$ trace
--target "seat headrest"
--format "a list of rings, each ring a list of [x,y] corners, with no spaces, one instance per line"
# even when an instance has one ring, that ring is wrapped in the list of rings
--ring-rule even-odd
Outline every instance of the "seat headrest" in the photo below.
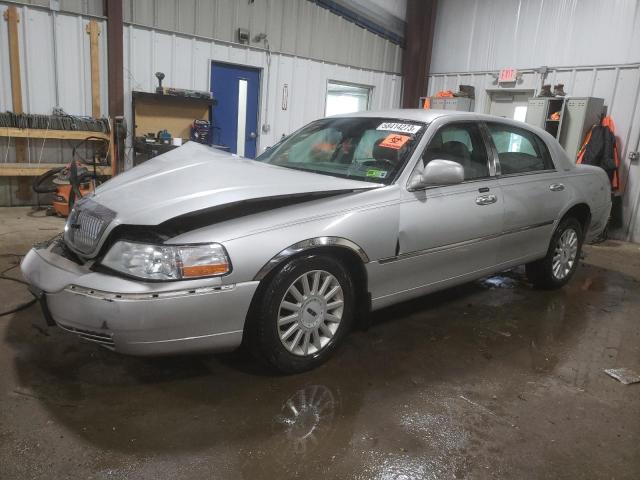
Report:
[[[443,143],[441,148],[441,152],[458,158],[466,159],[470,158],[470,153],[467,147],[464,143],[457,141],[448,141]]]
[[[380,144],[384,141],[384,137],[375,141],[372,152],[372,155],[375,160],[388,160],[393,162],[397,162],[400,150],[395,149],[386,147],[381,147]]]

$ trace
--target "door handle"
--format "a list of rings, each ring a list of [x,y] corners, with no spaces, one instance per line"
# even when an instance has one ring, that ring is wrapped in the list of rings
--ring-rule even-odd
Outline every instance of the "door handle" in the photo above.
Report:
[[[252,139],[255,139],[257,136],[258,135],[254,132],[250,132],[249,136],[251,140]]]
[[[483,195],[476,197],[475,203],[480,206],[489,205],[497,202],[497,196],[493,194],[489,194],[487,195]]]
[[[556,183],[549,185],[549,189],[552,191],[562,191],[565,189],[565,185],[561,183]]]

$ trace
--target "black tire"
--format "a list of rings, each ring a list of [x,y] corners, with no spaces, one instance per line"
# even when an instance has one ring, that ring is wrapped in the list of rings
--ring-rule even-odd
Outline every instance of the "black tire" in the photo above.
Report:
[[[544,258],[526,265],[526,273],[529,280],[536,288],[545,289],[557,289],[562,287],[569,281],[576,271],[581,255],[583,240],[582,226],[578,220],[572,217],[569,217],[562,220],[556,229],[553,235],[548,249],[547,254]],[[572,229],[577,238],[577,248],[574,261],[567,273],[563,273],[559,275],[554,274],[554,257],[560,241],[564,234]]]
[[[340,345],[350,329],[353,322],[355,305],[355,291],[351,277],[347,269],[336,259],[327,255],[307,255],[289,260],[269,279],[269,283],[262,289],[252,308],[251,317],[247,325],[247,347],[256,358],[283,373],[296,373],[312,369],[324,363]],[[341,318],[333,335],[319,351],[303,356],[294,354],[285,347],[279,333],[278,321],[282,303],[290,287],[304,274],[317,270],[328,272],[338,281],[342,291],[343,299]]]

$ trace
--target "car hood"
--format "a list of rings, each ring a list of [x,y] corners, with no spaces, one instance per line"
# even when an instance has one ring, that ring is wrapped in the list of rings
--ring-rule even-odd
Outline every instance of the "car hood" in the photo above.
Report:
[[[111,179],[97,189],[93,199],[116,213],[115,224],[157,225],[170,219],[196,211],[256,199],[322,192],[340,192],[381,187],[381,184],[351,180],[279,167],[243,158],[194,142],[189,142],[183,146],[161,155]]]

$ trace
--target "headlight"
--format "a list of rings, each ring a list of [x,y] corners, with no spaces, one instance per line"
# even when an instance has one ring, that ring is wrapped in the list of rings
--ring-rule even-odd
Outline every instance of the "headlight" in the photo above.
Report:
[[[215,243],[196,245],[155,245],[138,243],[126,241],[118,241],[110,249],[100,264],[115,270],[138,278],[153,280],[174,280],[198,278],[222,275],[230,272],[230,261],[223,246]]]

